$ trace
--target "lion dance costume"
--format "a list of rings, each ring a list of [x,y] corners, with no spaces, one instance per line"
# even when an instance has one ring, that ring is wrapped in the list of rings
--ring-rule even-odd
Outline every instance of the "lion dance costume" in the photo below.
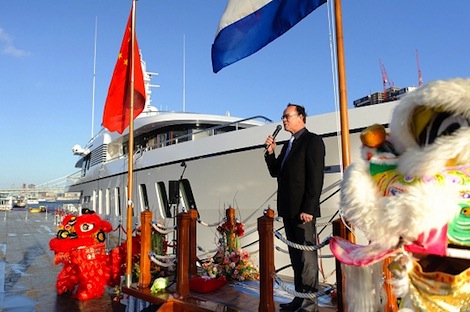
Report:
[[[383,283],[391,284],[395,295],[401,299],[400,311],[470,311],[470,262],[468,258],[470,251],[470,79],[454,79],[445,81],[434,81],[411,92],[401,99],[393,112],[389,134],[381,125],[373,125],[362,132],[361,139],[363,143],[361,159],[353,163],[346,169],[342,183],[340,205],[345,218],[364,233],[370,243],[366,245],[356,245],[340,237],[332,237],[330,247],[336,258],[342,263],[346,278],[345,299],[348,311],[362,312],[383,310],[384,302]],[[383,279],[383,264],[385,260],[393,260],[384,269],[392,273],[392,279]]]
[[[49,243],[51,250],[55,252],[55,264],[63,264],[62,270],[58,275],[56,285],[58,295],[69,292],[74,293],[74,297],[83,301],[103,296],[106,285],[113,286],[118,284],[122,270],[122,263],[123,255],[122,248],[116,247],[109,255],[106,251],[105,246],[105,235],[112,230],[111,224],[107,221],[103,220],[91,210],[84,210],[80,216],[72,215],[66,215],[60,226],[56,238],[53,238]]]

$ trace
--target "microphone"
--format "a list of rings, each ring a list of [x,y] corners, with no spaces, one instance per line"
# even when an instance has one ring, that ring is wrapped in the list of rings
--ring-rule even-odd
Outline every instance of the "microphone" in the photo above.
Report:
[[[272,135],[274,139],[276,137],[282,128],[281,124],[280,126],[279,124],[274,131]],[[267,143],[265,146],[265,150],[266,150],[270,147],[269,146]]]

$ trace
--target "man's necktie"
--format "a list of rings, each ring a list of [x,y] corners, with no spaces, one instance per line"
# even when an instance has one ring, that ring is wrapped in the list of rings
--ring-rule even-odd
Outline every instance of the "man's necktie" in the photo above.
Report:
[[[289,141],[287,149],[281,164],[281,168],[283,167],[284,163],[288,156],[291,150],[293,141],[295,137],[293,136],[292,136]]]

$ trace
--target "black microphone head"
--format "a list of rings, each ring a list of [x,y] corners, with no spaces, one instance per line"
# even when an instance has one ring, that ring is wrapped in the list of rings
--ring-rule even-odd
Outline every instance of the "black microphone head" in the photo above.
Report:
[[[274,131],[272,135],[273,137],[274,138],[275,138],[282,128],[281,124],[280,126],[279,124]],[[266,151],[269,147],[269,145],[265,145],[265,149]]]
[[[277,137],[276,136],[279,132],[280,130],[281,132],[282,127],[281,125],[277,125],[277,126],[273,133],[273,138]],[[269,147],[269,145],[265,145],[264,148],[266,151]]]
[[[278,133],[279,133],[282,128],[282,126],[280,125],[278,125],[275,130],[273,134],[273,137],[276,137]]]

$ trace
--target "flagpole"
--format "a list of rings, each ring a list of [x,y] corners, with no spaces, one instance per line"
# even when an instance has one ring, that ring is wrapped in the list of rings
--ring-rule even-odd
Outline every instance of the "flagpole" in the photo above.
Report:
[[[340,110],[341,137],[342,149],[342,161],[343,169],[347,167],[350,163],[350,151],[349,128],[349,123],[347,101],[346,76],[344,54],[344,42],[343,38],[342,15],[341,0],[335,0],[335,18],[337,49],[338,75]]]
[[[342,13],[341,0],[334,0],[335,14],[335,21],[337,50],[338,80],[340,117],[342,152],[342,164],[344,170],[350,163],[350,143],[349,122],[347,102],[346,73],[345,67],[344,50],[343,30],[342,21]],[[347,283],[343,279],[340,263],[336,259],[337,302],[337,311],[345,311],[345,305],[343,301],[343,294]],[[355,239],[350,232],[341,230],[340,232],[340,236],[354,243]],[[338,224],[344,227],[340,220],[336,220]]]
[[[130,117],[128,132],[129,130],[128,153],[128,185],[127,220],[127,241],[126,248],[127,246],[126,261],[126,286],[130,287],[132,283],[132,235],[133,231],[132,227],[133,209],[133,171],[134,149],[134,135],[133,131],[134,125],[134,74],[135,66],[134,62],[135,30],[135,6],[136,0],[132,0],[131,38],[130,64],[131,66],[130,93]]]

